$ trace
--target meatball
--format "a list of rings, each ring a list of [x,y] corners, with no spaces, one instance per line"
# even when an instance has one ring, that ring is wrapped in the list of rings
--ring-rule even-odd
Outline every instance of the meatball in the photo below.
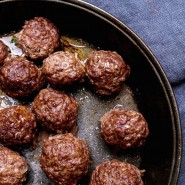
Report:
[[[149,133],[148,125],[142,114],[138,112],[130,110],[127,110],[116,108],[108,112],[104,114],[104,115],[100,120],[101,124],[100,125],[100,129],[101,135],[104,141],[109,144],[117,147],[123,149],[134,148],[138,147],[143,146]]]
[[[0,69],[0,86],[3,91],[9,96],[15,98],[27,97],[33,93],[37,91],[43,86],[44,82],[44,80],[40,69],[33,63],[27,60],[26,58],[18,56],[11,56],[7,58],[6,57],[4,64]]]
[[[40,160],[41,167],[48,177],[51,180],[61,185],[74,185],[87,173],[89,164],[90,164],[90,154],[88,146],[86,142],[85,141],[78,138],[69,133],[65,134],[59,134],[49,138],[43,145]]]
[[[86,62],[86,72],[91,84],[92,84],[94,88],[96,93],[102,95],[111,95],[118,92],[121,88],[122,83],[125,81],[128,76],[130,72],[130,68],[129,67],[124,61],[120,55],[117,52],[100,50],[92,52]]]
[[[25,106],[19,105],[20,106],[15,106],[8,108],[7,108],[0,110],[0,142],[4,144],[6,146],[13,146],[11,147],[19,146],[23,146],[31,144],[34,140],[37,128],[36,122],[34,114],[29,111]]]
[[[0,63],[1,65],[4,61],[4,60],[8,55],[8,48],[0,39]]]
[[[27,57],[30,57],[31,59],[35,59],[47,57],[47,56],[55,51],[55,50],[59,45],[60,37],[58,29],[55,26],[51,21],[46,18],[40,17],[35,17],[35,18],[25,22],[25,24],[22,29],[19,33],[15,34],[16,40],[17,38],[18,45],[23,51]]]
[[[44,74],[46,79],[51,85],[56,86],[60,86],[69,85],[73,84],[77,82],[83,81],[83,80],[85,76],[85,69],[84,67],[76,55],[67,51],[60,51],[51,55],[43,61],[43,65],[42,69],[43,73]]]
[[[1,146],[0,147],[0,185],[22,185],[26,180],[26,175],[28,170],[28,166],[26,161],[24,157],[20,156],[20,154],[5,147]]]
[[[35,98],[32,104],[32,111],[35,113],[37,121],[47,130],[53,131],[59,133],[61,133],[69,131],[76,123],[77,114],[78,108],[78,104],[74,98],[70,95],[64,93],[53,89],[51,88],[48,88],[41,90],[37,96]]]
[[[142,170],[140,170],[135,166],[131,164],[113,159],[102,163],[96,167],[96,168],[93,172],[91,177],[90,184],[88,185],[143,185],[143,181],[142,181],[141,177],[144,171]]]

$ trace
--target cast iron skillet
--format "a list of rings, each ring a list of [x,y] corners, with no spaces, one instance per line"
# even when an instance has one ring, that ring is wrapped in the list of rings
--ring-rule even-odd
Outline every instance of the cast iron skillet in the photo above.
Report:
[[[8,33],[20,30],[25,20],[29,20],[35,16],[41,16],[46,17],[53,21],[60,30],[63,35],[71,35],[85,40],[93,45],[105,50],[115,50],[120,54],[131,67],[131,75],[123,88],[123,92],[119,94],[117,99],[114,97],[107,100],[98,98],[90,92],[85,90],[87,97],[93,96],[89,98],[90,104],[86,100],[87,105],[80,109],[79,121],[84,123],[91,121],[98,121],[98,118],[107,110],[113,106],[111,102],[120,102],[125,106],[136,107],[145,117],[149,124],[150,135],[144,148],[140,150],[123,153],[112,153],[107,146],[101,145],[95,147],[103,152],[107,149],[111,157],[117,157],[135,164],[141,169],[145,169],[146,173],[143,179],[146,185],[173,185],[177,183],[181,158],[181,132],[179,115],[175,99],[169,83],[160,65],[152,53],[136,34],[125,25],[109,14],[87,3],[81,1],[71,0],[52,1],[52,0],[38,1],[34,0],[30,1],[20,0],[16,1],[10,0],[5,0],[0,2],[0,24],[1,22],[0,34]],[[104,106],[105,110],[96,110],[100,113],[92,116],[97,120],[81,118],[87,110],[91,113],[91,106],[95,101]],[[83,137],[87,139],[90,146],[94,136],[84,130],[80,132],[79,137]],[[128,87],[131,91],[133,100],[129,102],[127,99],[127,95],[124,90]],[[100,156],[96,160],[96,153],[92,154],[95,164],[106,159]],[[76,93],[77,98],[83,98],[84,94]],[[28,179],[28,185],[34,182]],[[95,166],[91,166],[89,174]],[[93,153],[96,150],[91,147]],[[30,174],[28,178],[33,178]],[[44,184],[48,184],[46,179]],[[29,173],[33,173],[32,169]],[[79,124],[79,129],[82,128]],[[111,103],[105,103],[106,101]],[[88,137],[90,134],[92,137]],[[88,182],[86,180],[84,184]],[[40,184],[38,182],[34,184]],[[96,135],[95,137],[100,137]]]

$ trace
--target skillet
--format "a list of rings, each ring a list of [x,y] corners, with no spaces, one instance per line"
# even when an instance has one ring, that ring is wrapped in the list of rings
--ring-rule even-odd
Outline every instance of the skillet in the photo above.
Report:
[[[180,122],[178,108],[171,87],[165,74],[158,61],[149,49],[135,33],[124,24],[109,14],[98,8],[82,1],[70,0],[39,0],[26,1],[24,0],[4,0],[0,2],[0,21],[1,25],[0,34],[3,35],[11,32],[20,30],[25,21],[37,16],[47,17],[58,27],[62,35],[69,35],[75,38],[81,38],[99,49],[110,50],[115,50],[123,57],[131,69],[131,74],[129,78],[119,94],[108,99],[99,97],[93,93],[87,85],[74,90],[73,93],[80,103],[78,122],[78,137],[86,139],[90,147],[93,162],[90,167],[88,175],[84,178],[80,184],[87,184],[91,173],[95,166],[106,159],[115,158],[132,163],[140,168],[146,170],[143,180],[146,185],[163,184],[173,185],[177,183],[181,159],[181,149],[182,143]],[[140,111],[146,119],[149,125],[150,135],[145,146],[141,149],[125,152],[112,151],[107,145],[105,145],[99,136],[99,125],[98,120],[104,113],[115,106],[121,106]],[[32,151],[25,150],[20,152],[28,159],[30,167],[27,184],[50,184],[44,173],[39,169],[38,158],[40,151],[40,146],[36,150]]]

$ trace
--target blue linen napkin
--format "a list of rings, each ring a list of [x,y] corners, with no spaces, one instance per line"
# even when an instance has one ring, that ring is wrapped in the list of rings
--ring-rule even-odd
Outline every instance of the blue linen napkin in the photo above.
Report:
[[[94,0],[84,0],[108,12],[120,20],[133,30],[145,43],[149,47],[160,63],[164,70],[171,84],[176,97],[179,108],[182,126],[182,132],[185,141],[185,0],[173,0],[169,1],[163,0],[158,1],[156,0]],[[185,185],[185,149],[183,149],[183,156],[178,185]]]

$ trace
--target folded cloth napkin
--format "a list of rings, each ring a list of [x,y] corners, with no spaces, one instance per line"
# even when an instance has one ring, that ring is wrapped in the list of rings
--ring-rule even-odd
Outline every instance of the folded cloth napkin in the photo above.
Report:
[[[169,1],[163,0],[159,1],[155,0],[126,0],[128,1],[120,0],[84,0],[108,12],[117,18],[124,23],[136,33],[145,43],[149,47],[160,63],[164,70],[171,84],[175,94],[179,108],[182,126],[182,132],[185,140],[185,10],[185,4],[184,0],[173,0]],[[178,184],[179,185],[185,185],[185,148],[183,152],[182,162]]]

